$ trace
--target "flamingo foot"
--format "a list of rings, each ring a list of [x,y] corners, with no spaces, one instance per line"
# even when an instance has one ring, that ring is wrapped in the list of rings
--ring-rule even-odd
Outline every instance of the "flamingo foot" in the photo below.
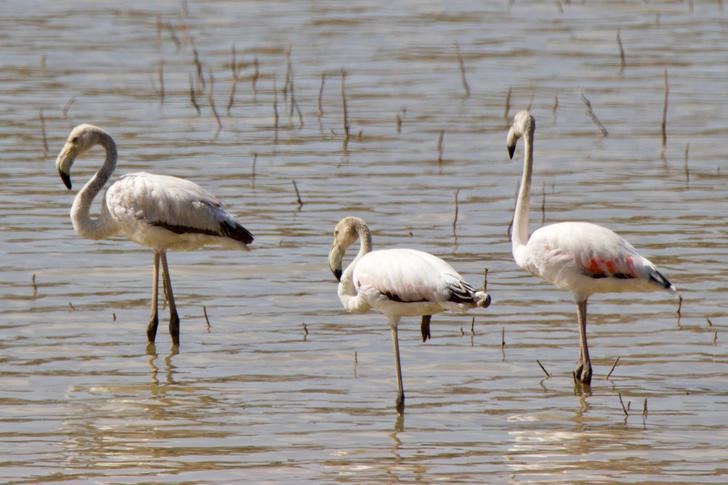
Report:
[[[176,311],[175,311],[170,315],[169,330],[170,334],[174,346],[178,347],[180,343],[180,338],[179,340],[180,332],[180,328],[179,324],[180,320]]]
[[[146,350],[146,354],[150,356],[155,357],[157,356],[156,346],[155,344],[150,342],[151,343],[148,343],[145,350]]]
[[[403,391],[402,393],[398,393],[396,401],[396,406],[397,412],[401,415],[405,414],[404,413],[404,405],[405,397]]]
[[[421,321],[421,329],[422,341],[425,342],[429,339],[431,339],[430,326],[431,319],[431,315],[423,315]]]
[[[589,386],[591,382],[592,376],[592,369],[590,361],[585,366],[583,362],[579,362],[573,374],[574,379],[579,382],[585,385]]]
[[[158,317],[156,312],[151,318],[148,324],[147,329],[148,344],[154,344],[156,337],[158,325]]]

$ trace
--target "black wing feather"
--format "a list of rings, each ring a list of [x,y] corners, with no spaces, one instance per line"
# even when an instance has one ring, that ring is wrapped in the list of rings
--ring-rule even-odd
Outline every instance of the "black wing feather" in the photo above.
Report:
[[[475,298],[475,290],[471,285],[464,281],[460,281],[458,285],[449,285],[448,288],[450,291],[450,296],[448,300],[457,303],[464,303],[469,304],[476,303]]]
[[[654,270],[656,271],[651,272],[649,276],[651,280],[655,282],[661,286],[668,289],[672,287],[672,285],[668,279],[658,271]]]
[[[250,232],[237,222],[223,221],[220,225],[217,231],[210,229],[199,228],[181,225],[172,224],[162,221],[154,221],[149,223],[154,226],[163,228],[177,234],[202,234],[221,237],[226,237],[248,244],[253,243],[254,237]]]

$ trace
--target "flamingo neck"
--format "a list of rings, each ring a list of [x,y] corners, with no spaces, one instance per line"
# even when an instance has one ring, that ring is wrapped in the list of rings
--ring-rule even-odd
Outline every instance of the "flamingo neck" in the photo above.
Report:
[[[97,143],[104,147],[106,154],[105,163],[84,186],[75,197],[71,210],[71,218],[74,228],[79,235],[91,239],[105,239],[116,232],[115,226],[109,214],[104,198],[99,216],[94,218],[90,217],[90,207],[95,197],[104,186],[115,169],[117,160],[117,152],[115,143],[108,133],[98,131],[97,136]]]
[[[533,129],[524,135],[524,155],[523,172],[514,215],[512,241],[512,251],[515,259],[518,263],[521,250],[526,246],[529,236],[528,230],[529,220],[529,203],[533,158]]]
[[[339,298],[346,311],[352,313],[362,313],[368,311],[370,307],[362,295],[358,295],[353,276],[356,265],[361,258],[372,250],[372,240],[370,231],[366,225],[363,224],[358,226],[357,231],[360,242],[359,252],[353,261],[348,265],[341,278],[338,288],[338,292]]]
[[[360,243],[360,248],[355,260],[356,261],[372,250],[372,240],[371,233],[367,225],[362,224],[358,226],[357,232],[359,237]]]

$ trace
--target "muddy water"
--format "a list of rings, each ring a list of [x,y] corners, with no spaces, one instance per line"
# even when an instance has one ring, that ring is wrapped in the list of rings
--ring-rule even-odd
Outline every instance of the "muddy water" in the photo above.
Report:
[[[141,2],[10,2],[0,7],[0,250],[0,479],[5,482],[97,481],[412,482],[647,482],[724,483],[728,472],[728,303],[727,194],[726,17],[717,2],[460,2],[453,6],[437,2]],[[213,249],[169,255],[182,324],[182,349],[171,353],[167,331],[160,331],[156,348],[147,352],[144,331],[149,311],[152,253],[121,238],[95,242],[76,236],[67,217],[72,197],[56,176],[53,161],[71,126],[89,121],[109,129],[120,147],[119,173],[142,170],[188,177],[217,195],[258,238],[250,254]],[[510,114],[531,104],[538,123],[531,223],[587,219],[619,231],[669,275],[685,297],[681,318],[668,294],[609,295],[592,298],[589,331],[596,377],[589,393],[574,388],[570,375],[579,350],[574,306],[568,295],[522,272],[512,262],[506,233],[522,164],[508,161],[505,146],[505,99],[510,88]],[[334,223],[348,213],[366,218],[374,232],[375,247],[416,246],[448,259],[475,284],[487,266],[494,306],[476,315],[437,315],[432,340],[422,345],[416,320],[405,320],[400,329],[408,407],[403,420],[394,413],[394,373],[388,329],[382,315],[345,315],[325,260]],[[189,78],[194,74],[193,47],[198,51],[207,85],[198,95],[199,117],[189,99]],[[104,155],[97,151],[73,167],[76,188],[90,176]],[[340,75],[344,68],[352,138],[344,148]],[[288,50],[301,120],[290,110],[291,88],[284,97]],[[660,157],[665,68],[669,83],[666,150]],[[228,114],[233,44],[240,67],[234,102]],[[454,43],[459,42],[471,94],[465,98]],[[605,138],[587,115],[582,93],[609,133]],[[219,130],[210,106],[210,71],[214,77],[212,96],[223,128]],[[458,222],[453,236],[454,192],[459,189]],[[44,156],[40,111],[44,118],[49,152]],[[326,73],[320,117],[317,102],[322,73]],[[626,64],[621,72],[617,31],[624,46]],[[298,208],[291,180],[296,180],[304,206]],[[275,130],[273,77],[280,119]],[[604,379],[616,357],[621,360],[608,381]],[[443,154],[438,164],[438,138],[443,131]],[[554,376],[545,379],[536,359]]]

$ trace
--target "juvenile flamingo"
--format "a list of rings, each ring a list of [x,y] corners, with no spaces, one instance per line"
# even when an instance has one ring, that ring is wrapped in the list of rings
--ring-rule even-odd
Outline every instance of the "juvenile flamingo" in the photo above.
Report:
[[[412,249],[389,249],[372,251],[371,231],[362,219],[355,217],[345,217],[335,226],[333,245],[328,257],[330,268],[339,282],[338,289],[339,298],[345,310],[350,313],[366,313],[372,308],[385,314],[389,321],[393,343],[398,391],[396,402],[397,411],[402,414],[404,410],[404,395],[398,337],[398,324],[402,316],[421,316],[421,330],[423,342],[430,338],[430,323],[432,315],[448,310],[461,311],[477,307],[487,308],[492,298],[483,291],[477,291],[469,284],[445,261],[428,253]],[[359,238],[361,246],[356,257],[342,274],[342,262],[345,252]]]
[[[75,231],[84,238],[99,240],[121,233],[131,240],[154,249],[152,304],[152,313],[147,329],[148,343],[154,344],[158,323],[158,284],[160,259],[163,267],[163,283],[168,298],[170,314],[169,330],[174,345],[179,346],[179,323],[166,256],[166,250],[192,250],[207,244],[215,244],[243,249],[254,240],[253,235],[233,218],[214,197],[192,182],[179,178],[142,172],[125,175],[109,187],[102,198],[100,215],[94,219],[90,215],[90,208],[94,198],[104,186],[115,169],[117,160],[116,144],[110,135],[101,128],[88,124],[80,124],[71,131],[56,161],[57,172],[68,190],[72,188],[70,177],[71,167],[75,160],[98,143],[107,151],[104,164],[76,195],[71,210],[71,218]]]
[[[536,230],[529,238],[528,228],[529,195],[531,183],[535,121],[528,111],[517,112],[507,136],[507,149],[512,159],[518,138],[524,138],[524,161],[522,177],[513,221],[512,251],[515,262],[522,268],[562,289],[570,290],[576,303],[580,337],[580,352],[573,378],[589,386],[593,375],[587,342],[586,326],[587,322],[587,300],[593,293],[668,290],[676,294],[676,288],[659,272],[654,264],[640,255],[626,240],[607,228],[587,222],[565,222],[544,226]]]

